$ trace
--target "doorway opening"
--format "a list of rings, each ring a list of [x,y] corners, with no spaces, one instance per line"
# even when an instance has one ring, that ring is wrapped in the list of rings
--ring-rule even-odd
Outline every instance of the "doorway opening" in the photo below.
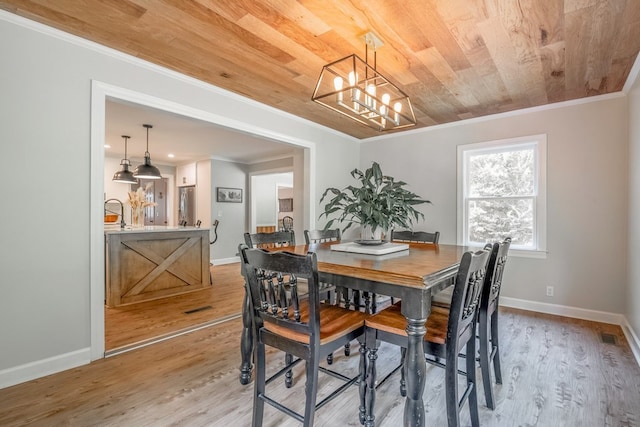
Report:
[[[284,229],[283,220],[284,216],[294,217],[294,196],[295,192],[294,173],[291,169],[282,169],[277,171],[269,171],[251,176],[251,223],[250,232],[272,232]],[[294,231],[296,224],[294,220]],[[286,210],[281,210],[282,206]]]
[[[280,135],[270,130],[218,116],[211,113],[102,83],[93,80],[92,85],[91,110],[91,231],[90,240],[91,255],[90,274],[91,300],[91,361],[105,357],[105,282],[104,213],[103,209],[105,158],[104,151],[106,119],[106,100],[117,100],[152,108],[218,125],[234,131],[296,146],[303,149],[300,163],[301,179],[304,189],[300,189],[306,196],[301,216],[308,225],[314,216],[314,205],[309,201],[314,200],[315,146],[310,142],[293,138],[287,135]],[[240,237],[232,240],[236,245]],[[201,313],[209,310],[201,310],[194,313]]]
[[[168,223],[168,200],[167,196],[168,184],[168,178],[163,178],[158,180],[146,179],[139,179],[139,184],[131,184],[131,191],[135,191],[140,187],[142,187],[145,194],[145,198],[148,202],[155,203],[144,208],[144,226],[150,226],[155,225],[166,226]]]

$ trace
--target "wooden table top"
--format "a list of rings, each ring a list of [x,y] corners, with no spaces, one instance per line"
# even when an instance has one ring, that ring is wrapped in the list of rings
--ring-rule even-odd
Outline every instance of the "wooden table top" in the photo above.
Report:
[[[410,244],[410,249],[386,255],[368,255],[331,250],[331,245],[336,242],[306,245],[298,245],[292,248],[283,248],[283,250],[300,254],[305,254],[309,251],[317,253],[318,269],[321,273],[328,273],[385,283],[400,285],[424,289],[437,284],[443,275],[450,275],[457,270],[459,262],[464,252],[478,249],[463,246],[436,244]]]

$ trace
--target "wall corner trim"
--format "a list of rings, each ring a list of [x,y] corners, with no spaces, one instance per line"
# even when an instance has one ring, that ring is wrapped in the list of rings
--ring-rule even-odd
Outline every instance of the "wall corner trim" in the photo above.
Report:
[[[2,370],[0,370],[0,389],[8,387],[56,373],[83,365],[89,364],[91,360],[89,347],[82,349],[29,363]]]
[[[632,352],[639,366],[640,366],[640,339],[628,321],[625,316],[624,320],[624,324],[622,325],[622,329],[625,336],[626,337]]]

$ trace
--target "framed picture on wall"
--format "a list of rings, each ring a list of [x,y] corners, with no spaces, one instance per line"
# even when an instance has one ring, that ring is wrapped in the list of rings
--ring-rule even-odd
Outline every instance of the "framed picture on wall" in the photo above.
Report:
[[[216,187],[217,198],[217,202],[223,202],[242,203],[243,200],[242,193],[243,190],[239,188]]]
[[[283,199],[278,199],[279,205],[279,212],[293,212],[293,199],[291,198],[285,198]]]

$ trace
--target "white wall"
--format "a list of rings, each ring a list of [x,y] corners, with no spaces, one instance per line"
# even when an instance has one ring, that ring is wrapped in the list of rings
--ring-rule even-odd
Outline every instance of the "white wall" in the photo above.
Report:
[[[387,138],[382,138],[362,144],[360,167],[368,167],[373,160],[378,161],[384,172],[409,183],[411,190],[434,203],[420,208],[426,215],[426,223],[417,225],[416,229],[440,230],[442,243],[456,243],[456,145],[545,133],[548,138],[548,201],[547,259],[511,258],[506,268],[502,296],[612,313],[623,313],[626,283],[627,199],[627,120],[626,99],[622,97],[603,97],[598,101],[549,110],[469,122]],[[545,287],[555,285],[555,297],[545,297]]]
[[[276,216],[277,208],[277,194],[276,190],[278,185],[286,185],[293,186],[293,177],[292,173],[279,173],[275,174],[255,175],[253,181],[256,185],[251,190],[255,192],[256,210],[256,226],[267,226],[274,225],[277,229],[278,224],[278,220]],[[290,197],[293,197],[293,191],[290,190]]]
[[[197,162],[196,169],[196,222],[200,219],[202,228],[207,228],[211,226],[212,222],[212,204],[213,190],[210,184],[211,179],[212,161],[210,160],[202,160]]]
[[[243,130],[266,134],[274,139],[307,146],[321,160],[333,155],[342,159],[333,166],[347,170],[356,164],[358,146],[349,138],[308,122],[170,72],[23,19],[0,10],[0,55],[2,62],[0,69],[0,142],[0,159],[10,159],[0,171],[0,180],[5,183],[0,190],[0,197],[11,209],[1,209],[0,228],[0,262],[2,297],[0,301],[0,387],[12,384],[87,362],[90,358],[92,309],[91,281],[97,275],[90,267],[101,246],[90,243],[101,239],[90,218],[102,219],[102,202],[91,204],[93,185],[99,188],[97,200],[103,200],[103,157],[92,158],[100,147],[91,148],[91,117],[92,81],[99,81],[114,87],[123,88],[204,112],[225,125],[244,126]],[[245,227],[246,215],[242,205],[227,204],[222,208],[221,239],[227,239],[236,246]],[[313,163],[308,168],[319,177],[308,178],[313,183],[306,197],[314,199],[330,173]],[[228,181],[221,168],[212,168],[213,185],[234,185]],[[40,171],[39,177],[23,176],[24,164]],[[228,171],[235,177],[246,175],[235,167]],[[100,168],[97,178],[90,167]]]
[[[625,312],[627,320],[635,332],[636,338],[640,337],[640,262],[638,262],[638,254],[640,254],[640,77],[638,77],[629,95],[629,196],[629,224],[628,229],[629,283],[625,298],[626,302]]]
[[[211,258],[215,260],[233,258],[238,251],[238,246],[243,240],[243,234],[246,228],[247,209],[246,166],[236,163],[217,160],[213,160],[211,168],[211,187],[213,191],[212,200],[212,219],[219,219],[219,225],[217,230],[218,238],[217,242],[211,246]],[[241,188],[243,192],[243,203],[233,203],[217,202],[215,192],[217,187]]]

